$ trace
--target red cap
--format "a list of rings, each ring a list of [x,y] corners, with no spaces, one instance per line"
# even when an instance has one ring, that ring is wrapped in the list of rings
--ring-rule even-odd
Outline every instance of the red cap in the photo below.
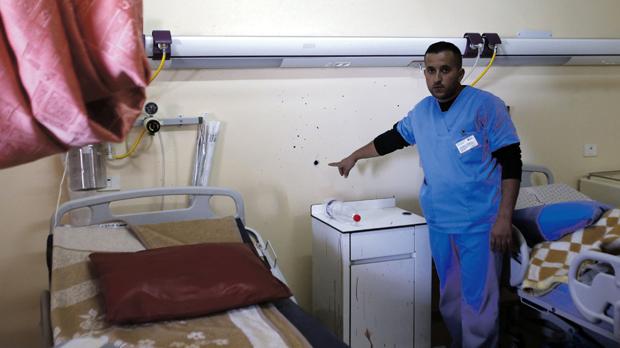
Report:
[[[353,217],[352,217],[355,222],[357,222],[361,221],[361,215],[357,214],[354,214]]]

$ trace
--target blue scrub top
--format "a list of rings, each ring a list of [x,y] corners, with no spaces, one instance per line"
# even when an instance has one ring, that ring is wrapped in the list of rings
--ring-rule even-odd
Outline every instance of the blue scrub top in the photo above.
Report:
[[[460,93],[447,112],[442,112],[436,98],[429,96],[416,105],[397,125],[397,130],[409,144],[417,144],[421,165],[425,176],[420,193],[421,207],[432,231],[448,233],[473,233],[489,231],[496,218],[501,197],[501,169],[491,153],[505,146],[519,142],[516,131],[503,101],[491,93],[467,86]]]

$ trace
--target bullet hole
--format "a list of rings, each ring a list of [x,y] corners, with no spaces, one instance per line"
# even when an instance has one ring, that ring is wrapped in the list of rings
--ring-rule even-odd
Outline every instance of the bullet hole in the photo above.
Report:
[[[301,135],[297,134],[297,138],[300,138],[300,136]]]
[[[296,149],[296,146],[294,144],[293,149]]]
[[[397,108],[401,106],[398,104],[397,104],[396,108],[397,106]]]
[[[316,126],[316,129],[319,129],[319,126]]]
[[[320,163],[318,162],[320,161],[316,160],[312,163],[316,166]]]

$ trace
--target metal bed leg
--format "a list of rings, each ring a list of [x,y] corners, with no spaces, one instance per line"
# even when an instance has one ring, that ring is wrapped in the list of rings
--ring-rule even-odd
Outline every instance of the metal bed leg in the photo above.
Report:
[[[50,293],[48,290],[44,290],[40,296],[40,323],[39,323],[42,335],[42,347],[47,348],[53,347],[53,337],[51,328],[50,311]]]

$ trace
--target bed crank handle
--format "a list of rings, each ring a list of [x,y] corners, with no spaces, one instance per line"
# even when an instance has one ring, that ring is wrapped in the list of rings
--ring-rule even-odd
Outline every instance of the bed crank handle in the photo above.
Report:
[[[277,265],[278,257],[269,240],[267,240],[264,246],[263,251],[265,253],[267,253],[268,249],[271,250],[271,253],[273,257],[273,265],[270,266],[274,269]]]
[[[254,244],[256,249],[267,262],[271,268],[275,268],[277,264],[277,255],[271,244],[269,240],[265,242],[257,231],[252,228],[245,226],[246,230],[251,233],[256,241]],[[269,258],[267,254],[268,249],[270,249],[274,260],[273,266],[269,261]]]

